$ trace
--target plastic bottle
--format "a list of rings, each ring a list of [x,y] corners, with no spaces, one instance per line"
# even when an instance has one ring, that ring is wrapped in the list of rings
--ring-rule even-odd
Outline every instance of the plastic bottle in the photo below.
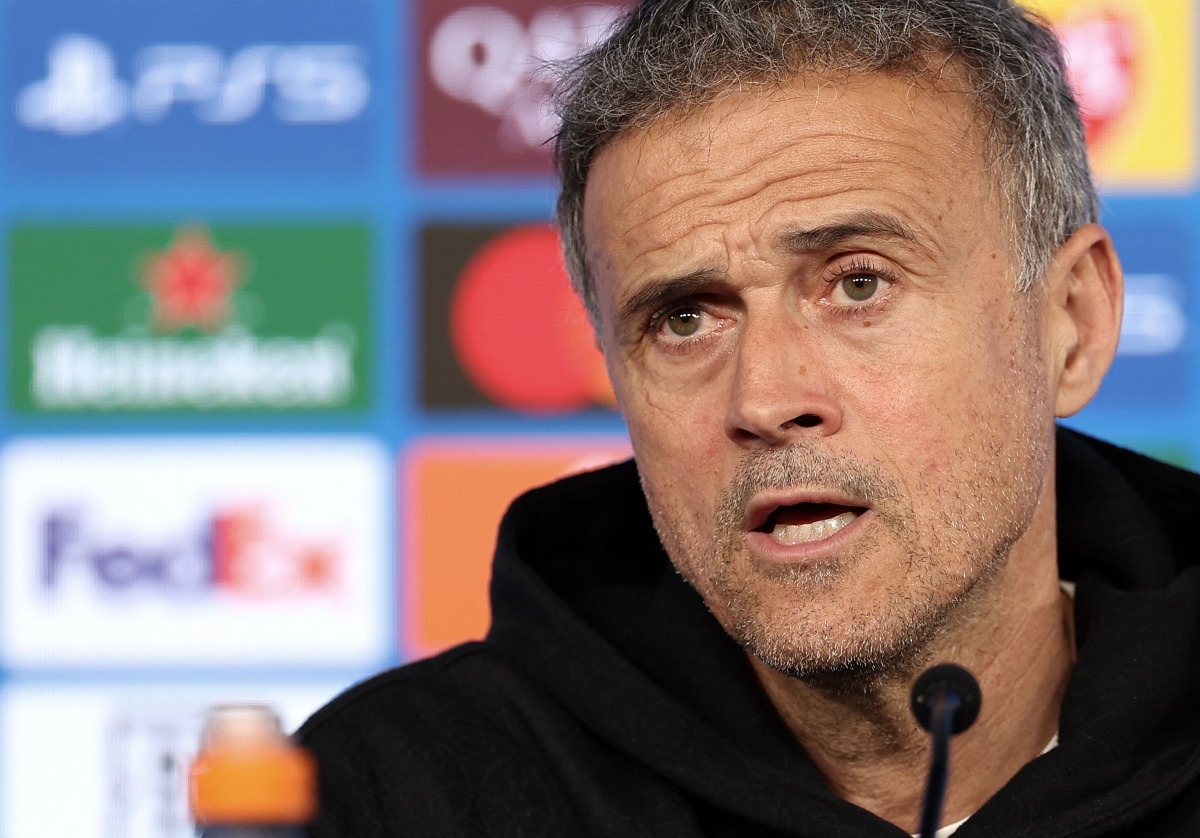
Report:
[[[189,771],[189,804],[200,838],[303,838],[316,810],[316,765],[310,754],[297,746],[283,732],[278,717],[266,705],[220,705],[210,712],[202,734],[200,750]]]

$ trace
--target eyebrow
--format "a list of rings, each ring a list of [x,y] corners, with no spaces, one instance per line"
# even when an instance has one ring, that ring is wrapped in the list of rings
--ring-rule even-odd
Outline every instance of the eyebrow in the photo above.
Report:
[[[660,281],[649,282],[622,301],[617,310],[616,323],[621,324],[629,324],[642,319],[645,314],[652,312],[673,301],[686,298],[699,292],[705,287],[724,277],[724,271],[711,268],[702,268],[683,275]]]
[[[930,242],[909,225],[897,217],[865,209],[836,222],[809,229],[792,229],[782,232],[777,238],[776,244],[781,249],[792,254],[802,254],[825,251],[838,245],[848,239],[860,237],[898,239],[928,254],[935,250]]]
[[[897,239],[929,255],[934,249],[927,239],[899,218],[871,210],[854,213],[834,222],[816,227],[785,230],[777,236],[776,246],[786,252],[797,255],[827,251],[852,238]],[[649,312],[655,311],[671,302],[693,296],[709,286],[726,278],[725,270],[713,268],[701,268],[682,275],[646,283],[618,305],[616,318],[619,328],[641,320]]]

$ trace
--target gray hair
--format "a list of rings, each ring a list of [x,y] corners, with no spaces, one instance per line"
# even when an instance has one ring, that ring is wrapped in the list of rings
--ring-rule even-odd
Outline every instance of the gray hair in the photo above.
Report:
[[[595,325],[599,324],[598,304],[583,233],[583,204],[589,169],[598,152],[623,133],[641,128],[667,115],[706,106],[725,93],[753,85],[777,86],[803,74],[840,75],[879,73],[934,79],[943,67],[959,72],[984,133],[986,162],[993,167],[1006,204],[1010,233],[1018,251],[1019,287],[1026,290],[1036,283],[1059,246],[1079,227],[1098,218],[1098,200],[1089,169],[1082,121],[1067,76],[1061,48],[1050,27],[1008,0],[647,0],[620,21],[606,41],[561,67],[556,102],[561,125],[554,141],[561,187],[556,210],[568,272]]]

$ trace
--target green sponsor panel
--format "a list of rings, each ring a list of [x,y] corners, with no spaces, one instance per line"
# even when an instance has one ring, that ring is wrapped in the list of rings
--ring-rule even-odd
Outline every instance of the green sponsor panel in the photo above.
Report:
[[[369,236],[366,226],[15,226],[9,240],[9,402],[18,412],[51,413],[138,412],[296,412],[363,411],[369,404],[371,274]]]

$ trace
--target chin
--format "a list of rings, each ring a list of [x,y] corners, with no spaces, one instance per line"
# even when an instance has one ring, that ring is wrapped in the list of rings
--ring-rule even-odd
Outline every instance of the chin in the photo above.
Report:
[[[909,679],[928,662],[928,638],[935,630],[929,629],[924,636],[910,635],[900,638],[889,638],[887,642],[868,643],[857,637],[840,642],[831,638],[819,645],[781,642],[777,639],[749,637],[742,642],[746,651],[772,670],[826,692],[837,694],[864,694],[872,692],[883,683],[898,678]]]
[[[804,593],[775,590],[773,597],[736,595],[725,599],[722,622],[727,632],[754,657],[773,670],[823,690],[838,693],[867,693],[883,682],[898,679],[908,680],[930,662],[939,637],[965,617],[980,581],[991,575],[986,573],[980,578],[962,581],[941,599],[918,599],[913,589],[891,589],[883,603],[844,602],[835,583],[826,579],[826,590],[816,590],[810,585]]]

